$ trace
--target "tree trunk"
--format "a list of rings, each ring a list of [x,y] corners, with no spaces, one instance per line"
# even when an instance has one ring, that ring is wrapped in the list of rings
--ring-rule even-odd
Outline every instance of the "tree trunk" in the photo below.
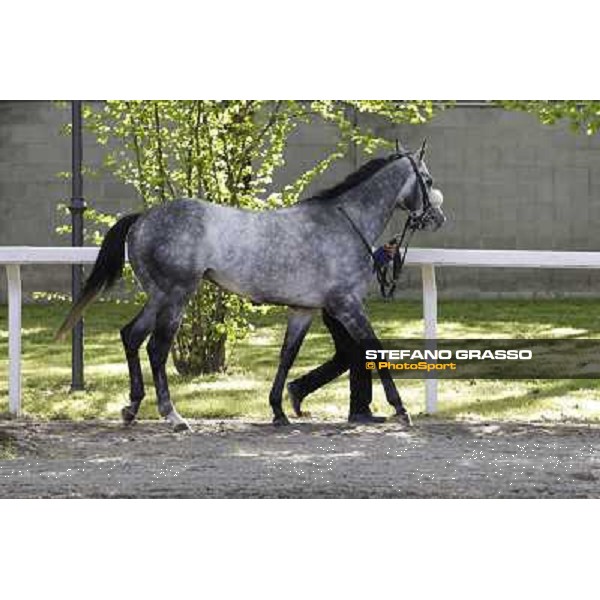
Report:
[[[204,283],[191,300],[189,304],[174,343],[172,353],[174,364],[178,372],[183,375],[195,376],[210,373],[223,372],[226,368],[226,345],[227,337],[225,321],[227,314],[226,306],[223,301],[223,291],[210,283]]]

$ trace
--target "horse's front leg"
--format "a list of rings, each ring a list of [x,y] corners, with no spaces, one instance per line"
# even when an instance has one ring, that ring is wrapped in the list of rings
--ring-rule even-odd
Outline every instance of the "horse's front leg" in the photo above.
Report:
[[[341,322],[360,347],[367,340],[373,340],[376,349],[383,348],[369,321],[361,301],[350,295],[341,295],[330,299],[327,305],[327,311]],[[387,370],[381,370],[379,373],[388,403],[394,407],[399,420],[407,425],[411,426],[411,419],[405,408],[392,378]]]
[[[282,408],[282,396],[286,378],[293,363],[298,353],[303,341],[312,321],[314,312],[312,310],[294,309],[290,308],[288,316],[288,322],[283,344],[281,349],[279,366],[269,396],[269,401],[274,414],[273,421],[274,425],[288,425],[289,421],[286,416]]]

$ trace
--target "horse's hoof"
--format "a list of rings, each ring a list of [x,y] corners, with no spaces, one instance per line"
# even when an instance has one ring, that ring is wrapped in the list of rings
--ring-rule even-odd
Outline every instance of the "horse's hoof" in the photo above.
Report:
[[[289,420],[285,414],[281,414],[283,415],[275,416],[273,419],[273,425],[276,426],[286,426],[290,425],[290,421]]]
[[[121,414],[122,420],[124,425],[127,426],[131,425],[135,421],[136,413],[132,411],[129,406],[122,407]]]
[[[399,411],[394,415],[393,420],[400,423],[406,427],[412,427],[413,424],[410,415],[405,411]]]
[[[178,432],[191,431],[191,428],[185,419],[180,416],[175,409],[173,409],[164,417],[167,422],[170,423],[174,432]]]
[[[305,416],[301,409],[301,404],[303,399],[294,389],[291,381],[287,386],[287,390],[291,405],[293,409],[296,416],[299,417]]]
[[[191,428],[187,422],[183,421],[173,425],[173,431],[179,433],[179,432],[183,432],[192,431]]]

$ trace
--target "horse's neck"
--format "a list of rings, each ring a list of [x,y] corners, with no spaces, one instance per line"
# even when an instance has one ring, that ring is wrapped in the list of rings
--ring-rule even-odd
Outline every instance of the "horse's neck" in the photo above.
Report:
[[[362,233],[369,242],[374,244],[383,232],[395,208],[397,199],[403,184],[403,179],[397,177],[391,177],[388,172],[387,177],[376,175],[363,185],[362,190],[358,190],[344,203],[345,209],[352,213],[352,217]]]

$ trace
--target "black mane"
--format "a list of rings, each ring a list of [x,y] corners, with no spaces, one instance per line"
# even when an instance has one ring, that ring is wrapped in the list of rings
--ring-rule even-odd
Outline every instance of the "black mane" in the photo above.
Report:
[[[363,165],[357,170],[349,175],[340,183],[332,187],[323,190],[310,197],[299,202],[320,201],[333,200],[371,177],[392,161],[398,158],[398,155],[392,154],[393,155],[373,159]]]

